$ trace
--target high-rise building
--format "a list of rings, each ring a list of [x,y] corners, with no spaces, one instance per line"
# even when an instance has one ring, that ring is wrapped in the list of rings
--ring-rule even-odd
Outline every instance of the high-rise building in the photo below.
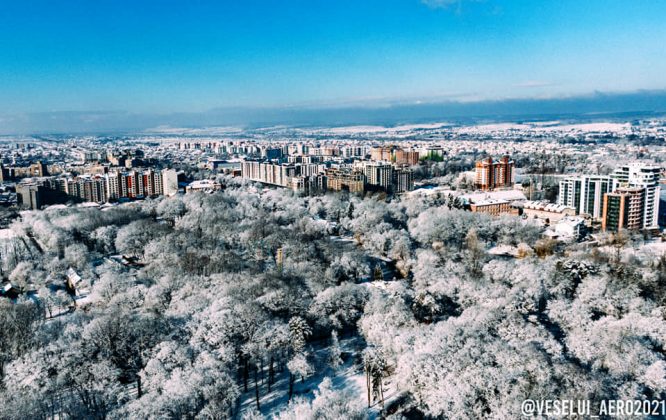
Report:
[[[515,164],[508,156],[504,156],[499,160],[495,161],[490,157],[477,162],[475,166],[475,181],[476,187],[485,191],[492,190],[496,188],[509,188],[513,186],[514,182],[514,168]]]
[[[392,165],[387,163],[373,162],[365,165],[364,171],[367,184],[373,187],[377,187],[388,191],[392,189],[394,169]]]
[[[282,164],[268,162],[250,161],[241,162],[241,177],[255,181],[285,187],[292,187],[291,178],[299,176],[313,176],[322,173],[325,169],[327,165],[314,163],[300,164],[296,163]]]
[[[620,187],[615,192],[604,194],[603,205],[602,230],[617,231],[621,229],[640,230],[644,225],[645,189],[640,187]]]
[[[375,147],[370,150],[371,160],[376,161],[384,161],[388,162],[391,161],[392,153],[392,147]]]
[[[278,148],[265,148],[261,150],[261,157],[267,159],[278,159],[282,157],[283,153],[282,149]]]
[[[407,165],[417,165],[419,161],[419,154],[417,151],[413,151],[398,149],[395,153],[395,163],[400,165],[404,164]]]
[[[637,163],[633,163],[620,166],[613,172],[612,176],[618,183],[621,187],[639,187],[645,190],[643,213],[643,229],[654,229],[659,227],[658,223],[660,186],[660,180],[661,168],[658,166],[654,166]]]
[[[364,187],[365,178],[363,174],[359,172],[355,172],[350,169],[329,168],[325,171],[326,183],[327,188],[334,191],[364,192],[365,186]]]
[[[44,187],[40,185],[36,184],[17,184],[16,188],[17,196],[17,202],[19,206],[30,209],[35,210],[39,209],[45,204],[43,198],[44,191]]]
[[[602,215],[604,194],[612,192],[614,190],[617,183],[611,176],[601,175],[582,175],[580,176],[568,177],[560,181],[559,190],[558,204],[564,206],[572,207],[576,210],[576,214],[586,214],[595,219],[601,219]]]
[[[341,149],[342,156],[346,158],[358,157],[362,157],[366,155],[367,151],[368,150],[364,147],[358,146],[346,146]]]
[[[163,194],[167,196],[172,196],[178,193],[179,189],[178,175],[176,170],[171,169],[166,169],[162,171],[162,178]]]
[[[393,183],[395,192],[400,193],[410,191],[414,189],[413,173],[410,169],[406,168],[402,168],[394,171],[394,179]]]
[[[111,200],[118,200],[121,196],[120,180],[119,173],[114,171],[109,173],[105,175],[107,186],[108,198]]]

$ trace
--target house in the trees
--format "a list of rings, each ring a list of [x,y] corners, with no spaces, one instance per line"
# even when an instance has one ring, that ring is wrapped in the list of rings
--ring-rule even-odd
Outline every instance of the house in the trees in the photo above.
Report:
[[[552,230],[547,231],[548,236],[563,241],[578,241],[585,237],[587,233],[587,226],[585,223],[585,219],[581,217],[565,217],[553,226]]]
[[[71,267],[66,271],[66,285],[68,292],[76,298],[85,296],[90,293],[87,282]]]
[[[20,294],[20,290],[14,286],[11,282],[5,282],[7,283],[3,283],[0,287],[0,295],[9,299],[17,299]]]

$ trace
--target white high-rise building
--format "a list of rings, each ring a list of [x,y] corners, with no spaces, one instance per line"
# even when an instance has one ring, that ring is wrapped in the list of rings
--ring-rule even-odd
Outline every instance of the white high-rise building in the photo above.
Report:
[[[617,185],[617,181],[610,176],[604,175],[581,175],[566,178],[560,181],[559,190],[558,204],[564,206],[576,208],[576,214],[586,214],[591,216],[595,219],[599,219],[602,217],[603,205],[603,198],[605,194],[614,191]]]
[[[172,196],[177,194],[179,190],[178,177],[176,170],[170,169],[166,169],[162,171],[162,182],[163,194],[167,196]]]
[[[639,187],[645,189],[643,216],[643,229],[649,229],[658,228],[658,222],[660,191],[660,180],[661,168],[657,166],[648,165],[640,163],[631,163],[619,167],[613,172],[612,176],[621,187]]]

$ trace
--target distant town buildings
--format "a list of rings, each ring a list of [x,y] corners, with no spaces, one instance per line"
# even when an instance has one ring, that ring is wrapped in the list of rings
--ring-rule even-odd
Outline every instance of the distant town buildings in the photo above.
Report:
[[[72,200],[76,201],[101,203],[126,199],[133,199],[163,195],[172,195],[178,192],[178,175],[175,170],[167,169],[159,171],[151,169],[135,169],[133,170],[114,170],[102,175],[96,175],[86,174],[73,177],[64,176],[32,178],[26,182],[19,183],[16,188],[18,204],[27,208],[38,209],[46,205],[66,202]]]
[[[0,182],[11,180],[17,180],[22,178],[39,177],[49,176],[49,173],[46,165],[40,161],[38,161],[26,167],[5,167],[0,163]]]
[[[513,187],[515,178],[514,171],[515,164],[508,156],[504,156],[498,160],[493,160],[492,156],[475,163],[475,183],[476,187],[482,190],[487,191],[499,188],[509,188]]]
[[[378,190],[397,193],[410,191],[414,188],[412,172],[409,168],[382,161],[355,161],[353,165],[342,165],[330,166],[330,163],[302,163],[310,160],[304,159],[291,159],[291,163],[284,163],[268,161],[245,161],[241,163],[241,176],[246,179],[272,185],[290,188],[296,191],[339,191],[362,192],[366,190]]]
[[[510,154],[524,158],[532,153],[582,155],[587,167],[607,168],[612,160],[583,143],[559,143],[545,139],[538,142],[513,141],[511,132],[505,138],[488,140],[485,135],[463,130],[460,137],[442,140],[439,131],[429,134],[414,131],[407,137],[389,131],[371,140],[354,131],[343,134],[338,131],[320,135],[315,131],[292,132],[279,130],[272,134],[263,132],[238,135],[214,135],[141,137],[141,141],[87,137],[66,143],[36,141],[1,147],[0,181],[5,181],[3,193],[6,199],[1,205],[10,206],[16,203],[28,208],[40,208],[52,203],[124,201],[162,195],[171,196],[179,192],[214,191],[221,187],[213,181],[196,181],[185,188],[184,172],[163,167],[193,169],[190,173],[207,179],[204,171],[218,172],[306,193],[330,191],[403,193],[414,189],[415,173],[424,191],[445,190],[458,200],[457,207],[494,215],[521,213],[527,219],[541,219],[553,227],[561,221],[579,214],[592,229],[617,230],[652,230],[658,227],[659,212],[666,221],[666,211],[659,206],[661,168],[648,163],[620,164],[611,174],[601,175],[586,174],[563,176],[559,182],[559,194],[555,204],[545,201],[528,201],[523,193],[514,188],[515,164]],[[427,175],[437,176],[430,161],[449,160],[454,160],[452,176],[462,171],[465,176],[442,186],[428,185]],[[608,144],[606,150],[614,156],[623,155],[626,149],[646,162],[659,162],[645,147]],[[540,184],[533,181],[534,174],[524,173],[531,181],[530,199],[555,198],[552,178]],[[476,161],[479,151],[490,157]],[[577,157],[572,167],[582,167]],[[571,170],[558,167],[556,173]],[[470,164],[474,165],[473,175],[469,173]]]

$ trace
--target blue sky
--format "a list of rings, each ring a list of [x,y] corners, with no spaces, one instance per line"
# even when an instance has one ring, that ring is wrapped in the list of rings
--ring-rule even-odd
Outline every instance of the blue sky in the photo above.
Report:
[[[0,0],[0,116],[39,112],[112,110],[140,113],[202,112],[217,107],[329,106],[448,100],[466,101],[511,98],[546,98],[600,92],[666,89],[666,1],[648,0],[429,0],[334,0],[153,1],[97,0],[21,1]]]

